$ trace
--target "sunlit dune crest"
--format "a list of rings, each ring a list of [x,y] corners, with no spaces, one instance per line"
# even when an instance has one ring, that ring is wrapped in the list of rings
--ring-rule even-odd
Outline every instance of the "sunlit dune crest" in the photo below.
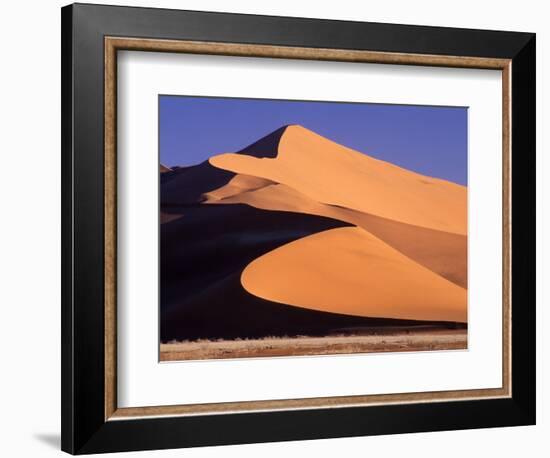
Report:
[[[271,301],[323,311],[360,316],[423,320],[439,320],[457,322],[467,322],[466,290],[444,279],[410,259],[361,228],[349,227],[324,231],[284,245],[256,259],[247,266],[241,277],[242,286],[252,294]]]
[[[467,188],[450,182],[421,175],[374,158],[340,145],[305,128],[293,125],[285,128],[278,141],[276,155],[269,153],[252,155],[239,153],[228,153],[211,157],[208,162],[217,168],[236,173],[265,179],[277,183],[283,184],[320,203],[335,205],[413,225],[463,235],[467,233]]]

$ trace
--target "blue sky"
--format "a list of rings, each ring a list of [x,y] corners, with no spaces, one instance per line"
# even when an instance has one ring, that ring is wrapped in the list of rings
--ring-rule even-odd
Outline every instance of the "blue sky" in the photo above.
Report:
[[[160,95],[159,99],[160,161],[167,166],[197,164],[216,154],[237,151],[284,125],[299,124],[339,143],[369,155],[426,175],[452,181],[463,185],[467,185],[467,108],[334,102],[319,102],[230,98],[195,97]]]

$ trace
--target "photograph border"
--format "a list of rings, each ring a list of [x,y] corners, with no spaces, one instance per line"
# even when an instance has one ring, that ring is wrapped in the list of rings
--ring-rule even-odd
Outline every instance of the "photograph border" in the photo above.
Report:
[[[63,222],[62,399],[62,448],[72,453],[84,453],[330,437],[527,424],[535,423],[534,233],[535,221],[534,174],[535,34],[289,18],[91,5],[72,5],[62,9]],[[503,248],[503,388],[436,392],[164,406],[151,406],[117,409],[116,396],[116,91],[117,83],[116,58],[118,50],[201,54],[492,69],[502,70],[503,88]],[[231,21],[235,32],[219,29],[219,24]],[[512,312],[513,298],[522,305]],[[512,233],[512,221],[522,221]]]

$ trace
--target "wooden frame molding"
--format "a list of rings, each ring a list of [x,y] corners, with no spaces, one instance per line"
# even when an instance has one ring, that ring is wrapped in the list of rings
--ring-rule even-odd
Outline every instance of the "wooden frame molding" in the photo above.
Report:
[[[104,40],[105,73],[104,88],[104,153],[105,168],[104,183],[104,231],[105,357],[105,421],[112,421],[164,416],[186,416],[221,413],[328,408],[389,404],[423,403],[511,397],[511,347],[512,343],[511,326],[511,168],[511,109],[512,65],[509,59],[394,53],[350,50],[188,41],[111,37],[107,36]],[[116,115],[117,85],[117,50],[165,52],[334,61],[492,69],[502,70],[502,95],[503,227],[503,288],[502,293],[503,307],[502,352],[503,384],[502,388],[394,394],[297,399],[163,406],[147,406],[132,408],[117,408],[117,402],[116,271],[117,224],[116,219],[117,197]]]

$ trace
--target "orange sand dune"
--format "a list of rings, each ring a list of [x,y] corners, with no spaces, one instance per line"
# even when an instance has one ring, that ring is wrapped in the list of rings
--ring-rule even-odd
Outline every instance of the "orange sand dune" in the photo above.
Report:
[[[447,321],[467,323],[467,188],[449,182],[420,175],[341,146],[300,126],[281,127],[237,153],[217,155],[195,166],[165,170],[161,164],[161,269],[162,339],[259,337],[270,335],[326,335],[346,329],[361,329],[377,326],[412,326]]]
[[[421,175],[373,158],[331,141],[300,126],[289,126],[283,131],[278,144],[276,157],[254,157],[249,155],[229,153],[216,156],[209,159],[210,164],[220,169],[265,179],[277,183],[284,184],[320,203],[331,204],[417,226],[463,235],[467,234],[467,191],[465,187],[442,180]]]
[[[328,217],[350,223],[365,228],[374,235],[402,253],[445,278],[462,287],[467,287],[467,236],[439,231],[397,222],[365,213],[320,203],[285,185],[256,181],[238,174],[228,185],[210,193],[204,203],[244,203],[260,209],[296,212]],[[233,180],[237,183],[245,183],[241,186],[232,185]],[[258,184],[256,188],[252,188],[252,183]],[[214,198],[214,196],[224,196],[224,198]]]
[[[413,261],[361,228],[350,227],[329,230],[294,241],[276,249],[256,259],[247,266],[240,277],[244,288],[253,295],[272,301],[311,309],[359,316],[461,322],[467,322],[467,294],[466,290],[444,279]]]

